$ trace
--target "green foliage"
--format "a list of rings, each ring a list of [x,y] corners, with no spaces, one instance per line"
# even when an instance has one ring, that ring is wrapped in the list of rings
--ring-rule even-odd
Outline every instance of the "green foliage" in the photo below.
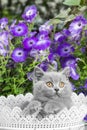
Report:
[[[87,4],[87,0],[64,0],[63,4],[69,6],[86,6]]]
[[[2,63],[2,65],[0,67],[0,86],[1,88],[0,95],[4,94],[2,95],[6,95],[11,94],[18,95],[16,94],[24,93],[28,90],[30,90],[31,93],[32,91],[32,82],[31,85],[27,77],[27,73],[34,69],[34,67],[39,63],[32,61],[31,62],[31,59],[28,59],[26,64],[26,62],[24,63],[17,63],[15,67],[16,68],[6,68],[6,66],[8,59],[5,59],[3,56],[3,60],[1,57],[0,59],[2,59],[2,61],[0,63]]]
[[[82,0],[66,0],[62,3],[69,6],[79,6],[81,1]]]

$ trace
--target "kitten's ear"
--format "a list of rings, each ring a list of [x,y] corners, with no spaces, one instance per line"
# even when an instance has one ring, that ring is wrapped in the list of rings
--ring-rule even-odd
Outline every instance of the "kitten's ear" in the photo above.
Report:
[[[34,71],[34,75],[37,80],[40,80],[44,74],[44,72],[41,68],[37,67],[35,67]]]
[[[67,78],[70,77],[70,67],[65,67],[63,71],[62,72]]]

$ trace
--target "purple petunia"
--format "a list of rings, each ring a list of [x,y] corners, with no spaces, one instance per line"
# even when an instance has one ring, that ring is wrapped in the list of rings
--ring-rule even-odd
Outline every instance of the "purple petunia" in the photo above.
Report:
[[[30,38],[29,36],[27,39],[26,37],[23,41],[23,45],[25,49],[30,51],[32,48],[33,50],[35,43],[36,45],[37,39],[36,37],[32,37]]]
[[[16,62],[24,62],[26,59],[28,55],[28,52],[22,48],[18,48],[14,49],[11,55],[12,59]]]
[[[76,34],[77,32],[77,34],[81,32],[84,26],[87,24],[87,20],[82,16],[77,16],[72,22],[69,27],[69,30],[73,36],[74,32]]]
[[[51,61],[51,62],[55,60],[56,55],[54,53],[50,53],[48,56],[48,60]]]
[[[38,31],[34,31],[30,32],[29,36],[30,34],[30,37],[32,37],[36,36],[37,32]]]
[[[64,35],[66,39],[70,39],[68,40],[71,41],[72,44],[72,41],[78,45],[80,45],[81,38],[81,34],[74,31],[72,32],[71,33],[69,29],[63,29],[62,33],[63,35],[63,37]],[[63,42],[65,40],[64,38]],[[63,38],[62,37],[62,39],[63,39]]]
[[[12,38],[10,34],[6,31],[2,31],[1,33],[0,31],[0,54],[4,56],[6,56],[9,51],[9,40],[13,39]]]
[[[43,32],[38,33],[37,37],[39,41],[40,40],[49,39],[49,37],[47,33],[42,31]]]
[[[76,60],[77,59],[73,56],[71,55],[60,59],[60,61],[62,68],[63,68],[67,66],[76,66],[77,65]]]
[[[40,54],[39,53],[39,51],[35,49],[32,49],[29,54],[30,56],[36,58],[36,55]]]
[[[70,70],[71,70],[70,76],[75,80],[78,80],[79,78],[79,74],[77,74],[76,69],[76,67],[72,66],[70,66]]]
[[[87,80],[86,78],[85,83],[84,85],[79,87],[78,90],[79,88],[79,93],[83,93],[86,97],[87,95]],[[87,117],[86,116],[86,118],[87,118]]]
[[[86,78],[85,85],[83,86],[86,90],[87,88],[87,80]]]
[[[71,38],[74,42],[75,43],[78,45],[80,45],[81,39],[81,35],[76,33],[77,34],[74,34]]]
[[[0,42],[5,46],[7,46],[9,43],[9,39],[11,39],[10,34],[6,31],[2,31],[4,32],[0,32]]]
[[[53,60],[52,59],[51,63],[55,71],[56,70],[57,72],[58,68],[58,64],[57,61]]]
[[[7,54],[7,52],[2,43],[0,43],[0,55],[6,56]]]
[[[28,28],[26,24],[24,23],[19,23],[12,28],[11,29],[11,34],[16,37],[25,36],[28,32]]]
[[[87,123],[87,114],[84,119]]]
[[[62,41],[66,40],[66,36],[65,36],[61,33],[59,32],[55,34],[54,39],[55,41],[60,42],[64,42]]]
[[[71,83],[72,91],[75,91],[76,89],[75,85]]]
[[[42,62],[39,66],[41,68],[45,71],[47,71],[47,70],[49,66],[49,62],[46,60]]]
[[[33,72],[29,72],[27,73],[27,77],[31,82],[33,79],[32,75],[33,77]]]
[[[58,48],[57,49],[57,53],[60,57],[64,57],[69,56],[73,51],[74,53],[74,47],[72,47],[72,45],[68,43],[62,43],[64,44],[59,44]]]
[[[35,5],[30,6],[26,7],[23,14],[22,13],[22,18],[26,21],[30,23],[36,18],[37,14],[37,9]]]
[[[83,48],[80,48],[81,53],[85,53],[86,51],[86,47],[81,47]]]
[[[69,30],[67,29],[63,29],[62,32],[63,35],[67,37],[69,37],[71,34]]]
[[[75,57],[73,56],[69,56],[67,57],[61,58],[60,61],[62,68],[67,67],[65,66],[69,66],[71,71],[70,74],[70,75],[74,80],[78,80],[79,79],[79,75],[76,73],[76,68],[77,64],[76,61],[77,61]]]
[[[0,21],[0,29],[4,29],[8,23],[8,19],[4,17],[5,18],[1,18]]]
[[[48,34],[53,30],[53,25],[50,24],[50,21],[47,21],[47,22],[39,27],[39,31],[42,32],[44,32]]]
[[[16,24],[17,20],[15,18],[15,21],[14,19],[9,27],[10,31]]]
[[[45,39],[41,40],[38,40],[35,45],[35,47],[34,45],[35,49],[40,50],[46,50],[51,44],[51,40]]]

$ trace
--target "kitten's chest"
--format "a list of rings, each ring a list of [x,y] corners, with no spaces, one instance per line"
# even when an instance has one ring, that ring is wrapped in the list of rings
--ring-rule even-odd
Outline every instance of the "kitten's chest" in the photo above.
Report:
[[[56,95],[51,99],[49,100],[52,101],[56,103],[63,103],[64,101],[64,99],[63,98]]]

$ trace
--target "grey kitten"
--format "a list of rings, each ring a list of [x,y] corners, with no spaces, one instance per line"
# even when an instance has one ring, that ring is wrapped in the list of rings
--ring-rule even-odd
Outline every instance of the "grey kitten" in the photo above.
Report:
[[[59,112],[61,110],[66,107],[69,109],[72,105],[73,104],[71,98],[72,91],[71,84],[69,81],[68,77],[70,76],[70,68],[68,67],[64,68],[64,70],[57,72],[45,72],[38,67],[37,66],[34,70],[33,77],[33,93],[34,97],[32,101],[28,104],[28,102],[26,107],[23,106],[23,115],[26,115],[31,114],[29,115],[35,114],[36,116],[40,115],[44,117],[45,116],[51,114],[55,114]]]

